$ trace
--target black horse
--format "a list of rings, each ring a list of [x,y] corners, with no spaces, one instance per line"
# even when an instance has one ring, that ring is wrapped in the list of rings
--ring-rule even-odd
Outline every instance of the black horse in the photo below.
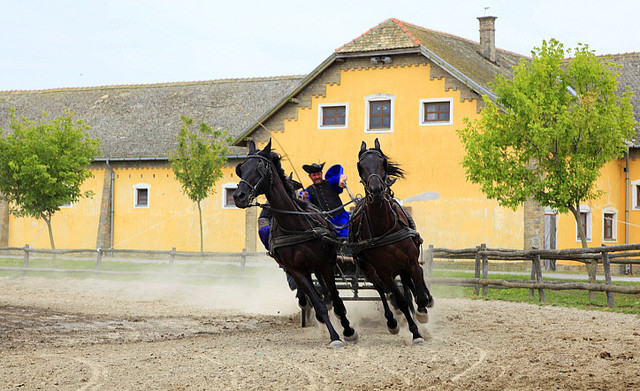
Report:
[[[419,263],[420,246],[421,240],[412,220],[394,198],[390,187],[396,179],[404,177],[404,171],[381,151],[379,143],[376,138],[374,148],[367,149],[366,143],[362,142],[357,167],[366,195],[358,204],[351,219],[349,237],[353,254],[368,280],[373,283],[381,298],[390,332],[394,334],[398,332],[398,326],[386,299],[386,293],[391,293],[398,307],[405,316],[413,336],[413,344],[425,344],[412,317],[412,293],[417,305],[416,317],[422,324],[428,321],[427,308],[433,306],[433,299],[425,283],[422,268]],[[403,291],[399,288],[395,280],[398,275],[402,280]]]
[[[298,200],[293,196],[294,192],[281,167],[279,155],[271,151],[271,140],[262,151],[257,149],[253,141],[249,142],[249,153],[246,160],[235,168],[240,181],[237,189],[233,194],[235,205],[240,208],[248,208],[259,194],[264,194],[272,208],[273,218],[270,243],[271,253],[282,268],[291,275],[297,286],[312,301],[318,321],[325,324],[329,332],[331,340],[330,347],[343,347],[344,345],[329,319],[327,306],[314,287],[311,277],[312,272],[322,282],[333,305],[334,312],[340,320],[345,340],[357,340],[357,335],[346,316],[346,309],[336,287],[334,270],[336,263],[339,244],[333,226],[314,209],[309,203]]]

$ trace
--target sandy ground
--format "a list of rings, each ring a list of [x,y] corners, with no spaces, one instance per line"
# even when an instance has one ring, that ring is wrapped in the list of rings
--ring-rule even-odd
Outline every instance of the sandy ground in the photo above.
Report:
[[[421,327],[427,346],[412,346],[405,322],[397,335],[388,334],[378,302],[346,302],[350,317],[361,338],[339,350],[328,348],[328,334],[322,325],[300,328],[298,307],[280,272],[240,286],[188,285],[165,282],[118,282],[99,280],[46,279],[32,277],[0,278],[0,389],[5,390],[457,390],[640,390],[640,318],[621,314],[469,299],[436,299],[429,323]]]

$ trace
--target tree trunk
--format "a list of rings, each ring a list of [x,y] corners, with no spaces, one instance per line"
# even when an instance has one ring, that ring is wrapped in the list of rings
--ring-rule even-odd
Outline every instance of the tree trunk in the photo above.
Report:
[[[53,237],[51,223],[51,216],[49,213],[48,217],[45,213],[41,213],[42,218],[45,222],[48,228],[49,237],[51,249],[55,250],[54,238]]]
[[[53,236],[52,232],[51,221],[51,215],[50,213],[44,214],[46,213],[41,213],[41,217],[45,222],[48,228],[49,237],[51,249],[55,251],[55,245]],[[53,255],[53,260],[54,262],[58,259],[55,253]]]
[[[202,217],[201,206],[200,201],[197,201],[197,204],[199,213],[199,217],[200,235],[200,251],[202,254],[203,250],[203,228]]]
[[[579,205],[578,207],[569,206],[569,209],[572,213],[576,222],[579,236],[582,244],[582,248],[588,248],[586,234],[584,231],[580,217]],[[593,284],[597,283],[596,282],[597,260],[593,259],[589,263],[585,263],[587,270],[589,283]],[[596,298],[596,291],[589,291],[589,298],[591,302],[594,302]]]

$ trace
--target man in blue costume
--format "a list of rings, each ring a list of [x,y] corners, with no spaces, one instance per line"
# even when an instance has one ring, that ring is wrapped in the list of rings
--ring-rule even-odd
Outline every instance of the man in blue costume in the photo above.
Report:
[[[343,204],[340,195],[344,190],[347,177],[340,166],[333,166],[329,171],[325,179],[323,179],[323,168],[325,163],[314,163],[309,165],[303,165],[304,171],[308,173],[313,184],[303,191],[303,194],[310,202],[323,211],[330,211],[329,215],[329,219],[337,228],[337,234],[342,237],[347,237],[348,233],[348,227],[349,215],[342,206]],[[339,170],[333,169],[338,167]]]

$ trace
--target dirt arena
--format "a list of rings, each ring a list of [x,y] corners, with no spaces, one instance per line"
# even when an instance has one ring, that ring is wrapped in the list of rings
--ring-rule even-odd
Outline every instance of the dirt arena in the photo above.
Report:
[[[377,302],[347,302],[349,314],[360,336],[359,341],[336,350],[328,348],[328,334],[322,325],[300,328],[297,306],[281,273],[239,287],[148,282],[142,283],[68,279],[0,278],[0,390],[429,390],[640,390],[640,318],[621,314],[468,299],[436,299],[429,324],[422,326],[427,346],[412,346],[406,324],[398,335],[388,334]]]

